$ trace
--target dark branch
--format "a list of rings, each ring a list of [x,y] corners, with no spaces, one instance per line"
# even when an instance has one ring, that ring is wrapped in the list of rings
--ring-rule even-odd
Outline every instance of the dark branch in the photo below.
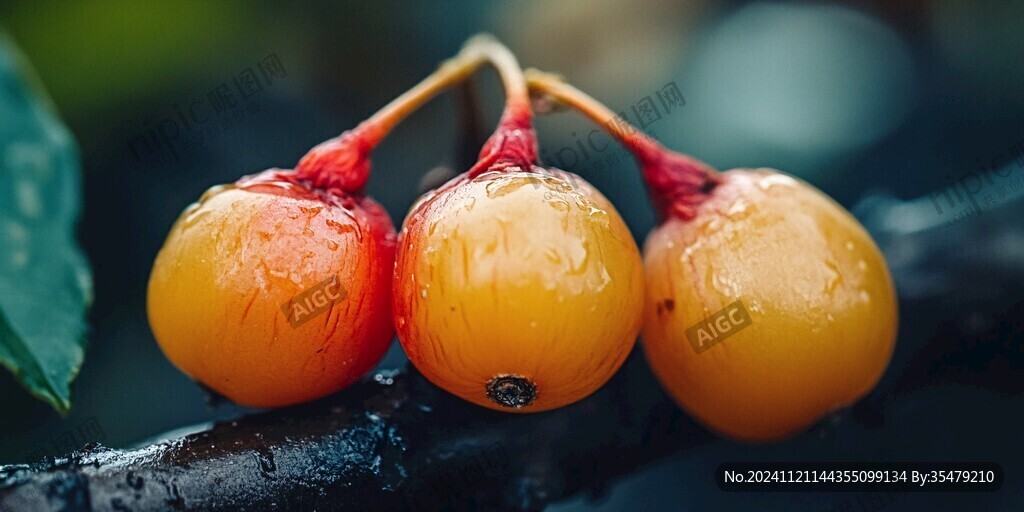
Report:
[[[0,510],[214,510],[218,509],[301,510],[325,509],[426,510],[473,509],[500,510],[538,510],[547,504],[583,491],[605,488],[611,480],[683,448],[708,441],[711,436],[694,424],[660,392],[636,353],[625,369],[599,392],[580,403],[548,413],[522,415],[490,411],[445,394],[414,373],[382,374],[324,401],[288,409],[252,415],[185,438],[130,451],[92,447],[50,463],[0,468]]]

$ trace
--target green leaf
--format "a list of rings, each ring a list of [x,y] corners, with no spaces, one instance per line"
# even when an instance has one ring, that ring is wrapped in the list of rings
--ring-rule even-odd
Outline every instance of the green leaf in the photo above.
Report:
[[[9,369],[30,392],[63,413],[70,409],[70,384],[80,368],[84,356],[85,312],[91,301],[91,277],[87,263],[74,238],[79,208],[81,180],[78,149],[69,132],[58,119],[48,98],[9,38],[0,32],[0,364]]]

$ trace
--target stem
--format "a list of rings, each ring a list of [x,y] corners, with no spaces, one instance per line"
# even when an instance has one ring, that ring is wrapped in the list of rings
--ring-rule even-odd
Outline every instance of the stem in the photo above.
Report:
[[[691,157],[669,150],[589,95],[567,83],[559,76],[529,68],[525,73],[529,90],[543,95],[558,103],[570,106],[597,124],[626,147],[638,161],[656,207],[664,215],[672,214],[687,220],[693,217],[698,206],[707,199],[711,191],[721,180],[720,175],[710,166]]]
[[[412,88],[390,102],[354,129],[354,131],[362,132],[370,145],[375,146],[387,136],[395,126],[420,107],[441,92],[465,80],[478,70],[481,65],[493,59],[494,50],[492,44],[497,43],[490,36],[479,35],[467,40],[459,54],[441,64],[436,71]]]
[[[471,177],[488,170],[497,170],[515,167],[524,170],[530,170],[536,161],[538,153],[536,135],[532,125],[533,115],[527,82],[515,56],[501,43],[489,36],[475,36],[469,43],[478,43],[487,48],[490,62],[496,69],[501,79],[506,96],[506,103],[502,116],[494,133],[487,141],[481,150],[478,162],[466,173]]]
[[[560,76],[531,68],[524,73],[530,90],[547,96],[559,103],[570,106],[603,128],[633,153],[640,160],[659,152],[668,151],[657,142],[644,135],[642,131],[635,128],[606,106],[587,94],[564,81]]]
[[[529,106],[529,94],[523,74],[511,52],[491,36],[479,35],[469,39],[457,55],[441,64],[437,70],[422,81],[392,101],[354,128],[313,148],[301,160],[295,169],[294,180],[308,181],[315,187],[326,189],[338,189],[348,192],[360,192],[364,186],[370,171],[369,154],[402,120],[441,92],[467,79],[488,61],[498,69],[509,97],[506,113],[515,112],[518,119],[526,115],[527,123],[533,118]]]

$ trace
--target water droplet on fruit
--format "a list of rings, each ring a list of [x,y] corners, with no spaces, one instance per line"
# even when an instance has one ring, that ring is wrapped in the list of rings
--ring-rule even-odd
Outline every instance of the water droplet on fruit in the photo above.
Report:
[[[557,264],[561,262],[561,258],[557,250],[553,247],[548,246],[544,253],[548,260],[553,263]]]
[[[703,240],[699,240],[685,248],[680,259],[681,263],[685,264],[689,263],[693,253],[701,249],[703,244]]]
[[[494,178],[485,185],[485,191],[488,197],[493,199],[498,198],[511,192],[519,188],[518,184],[507,177],[501,177],[499,178]]]
[[[569,261],[570,273],[576,275],[580,275],[586,270],[590,255],[587,246],[587,240],[580,240],[580,244],[569,244],[567,257]]]
[[[311,207],[299,206],[300,210],[304,213],[310,218],[314,217],[320,213],[324,208],[320,206],[315,206]]]
[[[212,210],[201,208],[199,204],[193,202],[186,211],[186,216],[183,225],[183,230],[187,230],[197,223],[204,217],[210,214]]]
[[[825,264],[827,279],[826,277],[825,292],[830,295],[833,294],[842,280],[842,276],[836,263],[831,260],[827,260],[823,263]]]
[[[859,295],[861,301],[866,303],[870,303],[871,299],[870,295],[867,291],[863,290],[862,290]]]
[[[767,190],[776,186],[787,186],[791,187],[797,185],[797,183],[793,178],[781,174],[773,173],[764,177],[757,181],[757,186],[763,190]]]
[[[357,240],[361,241],[360,231],[358,225],[354,223],[351,224],[338,222],[329,218],[325,220],[325,224],[339,234],[344,235],[348,233],[356,233]]]
[[[736,297],[740,296],[738,284],[726,274],[720,273],[711,273],[711,281],[712,287],[724,296],[729,297]]]
[[[549,206],[558,211],[563,212],[568,212],[569,206],[567,202],[563,199],[556,197],[550,197],[546,202]]]
[[[222,184],[218,185],[215,185],[211,187],[204,192],[200,198],[199,202],[200,204],[205,202],[224,191],[234,188],[234,185],[226,184]]]
[[[726,216],[731,218],[743,214],[747,211],[748,203],[741,198],[735,201],[729,208],[726,212]]]
[[[338,249],[339,245],[338,243],[332,240],[328,239],[326,239],[326,243],[328,248],[332,251],[334,251]]]

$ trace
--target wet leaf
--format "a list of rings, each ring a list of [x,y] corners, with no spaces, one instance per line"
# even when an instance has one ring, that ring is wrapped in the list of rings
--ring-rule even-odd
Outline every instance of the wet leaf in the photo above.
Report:
[[[0,364],[9,369],[30,392],[63,413],[70,408],[70,384],[80,368],[84,356],[85,312],[91,300],[91,278],[87,264],[74,239],[74,230],[79,210],[80,190],[80,167],[77,147],[70,134],[57,118],[50,102],[11,40],[0,32]]]

